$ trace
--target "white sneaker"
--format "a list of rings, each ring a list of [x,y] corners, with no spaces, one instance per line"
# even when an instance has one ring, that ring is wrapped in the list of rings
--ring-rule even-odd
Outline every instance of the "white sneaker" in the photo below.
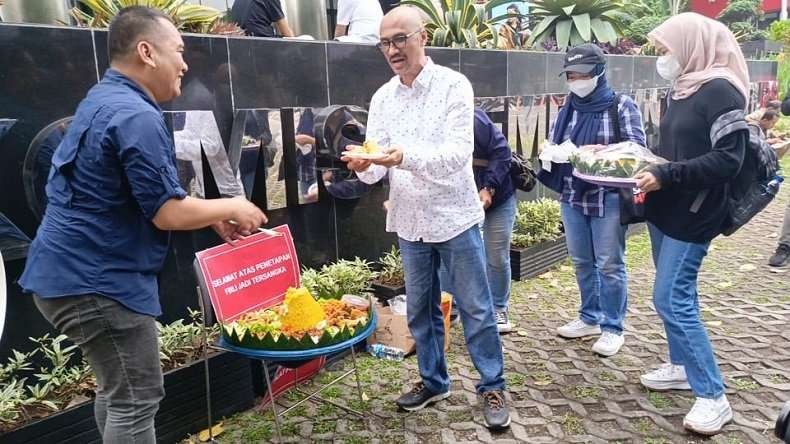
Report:
[[[557,328],[557,334],[562,337],[571,339],[576,338],[580,338],[586,336],[602,334],[599,325],[588,325],[580,319],[577,319]]]
[[[592,345],[592,351],[598,354],[608,357],[617,353],[624,343],[624,336],[611,332],[605,331],[597,341]]]
[[[662,365],[657,369],[640,376],[640,381],[642,385],[652,390],[660,391],[667,390],[690,390],[691,388],[688,382],[684,366],[667,363]]]
[[[683,424],[685,428],[697,433],[707,435],[713,435],[719,433],[725,424],[731,421],[733,416],[732,410],[725,394],[716,399],[702,398],[696,398],[696,402],[684,419]]]
[[[495,317],[497,329],[499,333],[508,333],[512,331],[512,325],[509,320],[508,313],[507,311],[495,311]]]

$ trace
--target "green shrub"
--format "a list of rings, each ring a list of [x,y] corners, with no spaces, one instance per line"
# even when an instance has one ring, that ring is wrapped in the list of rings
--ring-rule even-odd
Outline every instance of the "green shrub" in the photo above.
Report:
[[[360,295],[370,289],[370,283],[378,274],[372,270],[370,263],[358,257],[353,260],[340,260],[333,264],[323,266],[320,270],[304,269],[301,276],[301,285],[308,289],[314,298],[339,299],[346,294]]]
[[[391,250],[380,258],[379,262],[382,266],[382,268],[378,274],[377,279],[379,283],[395,287],[396,286],[400,286],[405,285],[403,264],[400,252],[395,246],[392,246]]]
[[[562,235],[562,221],[559,202],[555,200],[546,198],[542,198],[537,200],[524,202],[519,202],[515,222],[513,236],[511,244],[517,248],[524,248],[544,242],[555,240]]]
[[[639,45],[647,44],[647,34],[666,20],[669,16],[646,16],[637,19],[630,23],[628,27],[624,31],[624,37]]]

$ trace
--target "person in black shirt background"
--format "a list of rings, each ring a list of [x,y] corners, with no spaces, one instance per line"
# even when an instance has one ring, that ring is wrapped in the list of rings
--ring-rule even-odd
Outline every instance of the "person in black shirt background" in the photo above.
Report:
[[[294,35],[286,18],[283,11],[282,5],[280,0],[236,0],[231,11],[231,15],[245,32],[248,35],[262,37],[293,37]]]
[[[665,112],[660,121],[660,141],[657,154],[670,162],[654,166],[636,176],[638,187],[646,193],[645,212],[650,234],[656,272],[653,296],[654,305],[664,325],[668,341],[670,362],[640,377],[641,383],[652,390],[691,389],[697,400],[682,422],[685,428],[706,435],[717,434],[733,417],[720,371],[705,327],[700,318],[697,279],[699,271],[712,239],[722,233],[729,223],[729,182],[735,178],[744,160],[749,134],[744,118],[749,92],[749,81],[747,67],[739,46],[731,32],[721,23],[694,13],[684,13],[672,17],[647,35],[660,55],[656,65],[659,75],[673,83]]]
[[[400,0],[379,0],[382,10],[384,14],[388,13],[391,10],[398,6]]]

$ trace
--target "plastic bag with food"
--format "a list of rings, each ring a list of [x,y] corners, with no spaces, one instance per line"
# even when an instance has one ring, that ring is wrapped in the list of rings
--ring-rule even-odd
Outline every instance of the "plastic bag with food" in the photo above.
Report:
[[[628,181],[651,165],[666,163],[668,161],[656,155],[646,148],[630,141],[609,145],[593,145],[583,146],[568,157],[574,169],[574,175],[585,180],[589,178],[618,181]]]
[[[546,140],[543,145],[538,157],[541,162],[542,168],[547,171],[551,171],[551,163],[559,164],[560,163],[568,163],[571,155],[578,150],[577,146],[568,140],[558,145]]]

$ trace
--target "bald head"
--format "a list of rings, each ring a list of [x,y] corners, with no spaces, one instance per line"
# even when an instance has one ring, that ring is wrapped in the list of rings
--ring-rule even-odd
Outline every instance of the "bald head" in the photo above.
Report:
[[[425,47],[427,43],[427,34],[423,26],[423,20],[418,8],[406,6],[398,6],[385,15],[381,23],[379,47],[383,53],[394,73],[400,76],[402,81],[409,87],[427,61],[425,53]]]
[[[416,29],[422,26],[423,18],[419,10],[415,7],[403,5],[393,9],[384,16],[381,25],[382,29],[386,26],[393,27],[397,27],[409,29]]]

